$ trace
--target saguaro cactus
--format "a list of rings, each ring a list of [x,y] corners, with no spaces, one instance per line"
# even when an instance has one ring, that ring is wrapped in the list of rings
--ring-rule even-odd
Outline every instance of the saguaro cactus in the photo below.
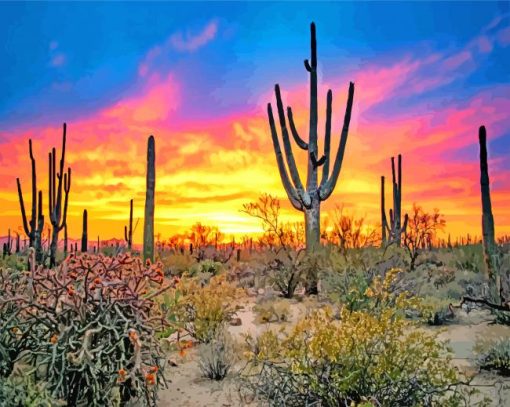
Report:
[[[485,126],[480,126],[479,131],[480,161],[480,181],[481,191],[482,213],[482,226],[483,244],[485,261],[487,276],[489,280],[489,293],[492,301],[500,302],[500,279],[498,267],[498,261],[497,246],[495,240],[495,232],[490,193],[490,185],[488,169],[486,140],[487,136]]]
[[[64,228],[64,257],[68,258],[67,257],[68,253],[68,238],[67,223],[65,223]]]
[[[29,245],[35,249],[36,253],[36,261],[39,262],[42,260],[42,244],[41,237],[44,225],[44,217],[42,209],[42,191],[37,191],[37,185],[36,162],[33,154],[31,138],[29,141],[29,154],[31,162],[32,194],[32,209],[30,222],[28,222],[25,209],[20,180],[21,179],[17,178],[17,187],[24,231],[29,239]]]
[[[385,177],[381,176],[381,212],[382,234],[382,240],[383,246],[386,242],[386,231],[389,236],[389,243],[394,243],[400,246],[402,237],[406,230],[408,221],[408,215],[405,213],[403,226],[402,223],[402,212],[401,208],[402,202],[402,158],[400,154],[398,156],[398,172],[396,175],[394,157],[391,157],[393,193],[393,209],[390,209],[389,213],[390,217],[390,223],[388,223],[385,211],[385,188],[384,190]]]
[[[87,252],[88,250],[88,216],[86,208],[83,212],[83,222],[82,231],[81,248],[81,252]]]
[[[144,220],[143,254],[144,260],[148,259],[153,262],[154,260],[154,221],[155,199],[155,180],[156,176],[155,171],[155,141],[152,135],[148,138],[147,157],[146,192]]]
[[[344,155],[352,109],[354,93],[354,85],[351,81],[349,86],[348,97],[341,136],[333,167],[332,173],[330,175],[330,153],[332,104],[332,91],[328,89],[327,100],[324,151],[324,155],[319,158],[317,138],[318,115],[317,96],[317,53],[315,24],[311,23],[311,61],[304,60],[305,67],[310,75],[310,104],[309,135],[308,144],[299,136],[293,118],[292,109],[287,107],[287,115],[292,136],[299,147],[308,152],[308,166],[306,189],[302,184],[295,161],[289,136],[279,85],[275,84],[275,90],[278,114],[287,166],[284,161],[273,115],[271,103],[267,104],[267,109],[272,139],[278,167],[283,186],[293,207],[300,211],[304,212],[305,224],[306,246],[308,252],[313,251],[320,243],[320,203],[328,198],[335,188],[340,172]],[[322,178],[318,185],[318,169],[321,165],[323,167]]]
[[[54,266],[56,262],[56,255],[58,244],[58,236],[60,231],[65,227],[67,215],[68,200],[71,183],[71,169],[67,168],[67,173],[64,173],[64,167],[66,140],[66,122],[63,126],[62,151],[59,166],[59,173],[56,172],[56,150],[54,147],[49,154],[49,181],[48,198],[49,212],[52,229],[52,233],[50,249],[50,267]],[[63,209],[62,204],[63,193],[62,188],[65,194]],[[58,179],[58,187],[55,180]]]
[[[133,221],[133,199],[131,199],[130,202],[130,209],[129,222],[128,226],[124,226],[124,235],[128,246],[128,250],[132,250],[132,237],[133,231],[132,227]]]

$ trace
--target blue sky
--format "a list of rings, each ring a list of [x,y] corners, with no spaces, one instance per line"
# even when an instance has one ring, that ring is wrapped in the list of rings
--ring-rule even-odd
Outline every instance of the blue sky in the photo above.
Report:
[[[286,200],[277,172],[267,125],[266,102],[274,102],[273,85],[280,83],[285,104],[292,105],[299,130],[304,134],[308,117],[308,78],[302,61],[309,56],[310,22],[316,22],[319,65],[319,125],[322,129],[326,87],[333,88],[333,128],[340,129],[348,82],[356,82],[353,117],[342,177],[331,200],[325,204],[325,211],[340,203],[377,222],[379,176],[388,173],[389,157],[402,152],[405,165],[405,207],[417,202],[428,208],[441,207],[454,233],[464,233],[466,224],[475,235],[479,224],[478,126],[487,125],[493,199],[499,233],[510,233],[510,120],[510,2],[305,2],[69,3],[0,3],[0,206],[7,208],[0,221],[15,228],[19,219],[15,182],[16,177],[28,178],[26,140],[33,137],[38,155],[57,142],[62,121],[68,121],[69,161],[73,169],[73,197],[70,208],[70,226],[79,228],[83,207],[96,202],[90,228],[100,231],[106,221],[113,234],[123,230],[126,196],[135,197],[135,213],[143,199],[144,167],[136,158],[143,157],[147,134],[157,135],[160,181],[157,228],[167,234],[184,229],[199,218],[237,234],[249,229],[238,211],[241,205],[261,192],[271,192]],[[289,209],[288,216],[298,216]]]
[[[498,15],[508,13],[508,2],[421,2],[291,3],[238,2],[144,3],[16,3],[0,3],[0,32],[3,39],[0,51],[0,125],[12,127],[24,121],[50,122],[64,115],[82,114],[118,100],[127,93],[137,91],[137,71],[141,56],[150,48],[161,43],[173,32],[197,32],[208,20],[217,19],[222,34],[199,54],[173,51],[161,57],[157,64],[183,70],[190,93],[190,106],[201,106],[194,114],[217,114],[231,110],[241,110],[250,105],[251,97],[283,77],[289,82],[303,81],[303,72],[299,69],[299,61],[307,56],[302,45],[307,42],[309,21],[315,21],[322,39],[320,46],[320,60],[325,65],[334,60],[335,66],[324,73],[324,78],[345,71],[356,70],[367,61],[397,58],[403,53],[421,54],[432,50],[453,51],[462,47],[489,24]],[[463,97],[467,84],[474,88],[497,82],[508,82],[510,77],[508,49],[494,51],[489,60],[465,81],[455,84],[457,97]],[[508,25],[508,15],[502,24]]]

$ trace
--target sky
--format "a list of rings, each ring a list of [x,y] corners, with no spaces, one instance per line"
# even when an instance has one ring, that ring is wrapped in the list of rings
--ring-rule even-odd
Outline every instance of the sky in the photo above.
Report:
[[[380,175],[391,176],[390,156],[403,154],[403,208],[408,211],[415,202],[430,211],[437,207],[444,215],[450,235],[480,235],[481,221],[478,150],[478,126],[487,126],[492,199],[497,235],[510,234],[510,2],[369,2],[271,3],[259,2],[117,3],[0,3],[0,236],[6,236],[8,227],[17,231],[22,223],[16,189],[16,177],[20,177],[26,205],[30,206],[30,164],[27,139],[33,140],[38,173],[38,187],[44,193],[44,210],[47,215],[47,154],[53,146],[60,150],[63,121],[68,129],[66,164],[73,168],[68,218],[70,236],[80,236],[82,209],[88,209],[89,236],[120,239],[129,214],[129,199],[135,199],[135,242],[141,242],[145,193],[146,143],[152,133],[156,140],[156,232],[164,236],[183,232],[196,222],[218,226],[227,235],[242,235],[260,232],[259,222],[240,212],[243,203],[256,200],[261,193],[271,193],[281,199],[284,219],[299,222],[303,217],[288,202],[278,174],[266,113],[267,102],[275,103],[273,85],[280,84],[285,105],[292,105],[298,130],[305,136],[308,122],[308,77],[302,61],[310,56],[310,22],[317,23],[319,86],[319,146],[322,150],[326,94],[328,88],[333,90],[333,128],[332,149],[336,154],[349,81],[355,82],[354,108],[344,162],[334,194],[323,204],[322,215],[326,219],[337,205],[375,225],[379,220]],[[305,156],[297,156],[302,179],[306,179]]]

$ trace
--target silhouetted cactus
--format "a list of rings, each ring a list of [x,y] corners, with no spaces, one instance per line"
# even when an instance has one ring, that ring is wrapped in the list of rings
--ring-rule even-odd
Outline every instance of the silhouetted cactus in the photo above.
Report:
[[[25,209],[20,180],[21,179],[17,178],[17,187],[24,231],[29,239],[29,245],[35,249],[36,254],[35,258],[39,264],[42,260],[42,244],[41,237],[44,225],[44,219],[42,201],[42,191],[37,191],[37,185],[36,162],[33,154],[31,138],[29,141],[29,154],[31,162],[32,198],[32,209],[30,222],[28,222]]]
[[[88,250],[88,216],[86,208],[83,212],[83,224],[82,229],[81,248],[81,252],[87,252]]]
[[[48,201],[50,221],[53,229],[52,231],[50,249],[50,267],[54,266],[56,262],[56,254],[58,246],[58,236],[60,231],[65,227],[67,215],[68,201],[71,183],[71,169],[67,168],[67,173],[64,173],[64,168],[66,141],[66,122],[63,126],[62,151],[59,166],[59,173],[56,172],[56,150],[54,147],[49,154],[49,162]],[[63,191],[65,196],[63,207],[62,206]],[[58,186],[56,181],[58,178]]]
[[[68,252],[68,239],[67,222],[64,226],[64,257],[67,258]]]
[[[387,232],[389,240],[388,243],[394,243],[400,247],[402,236],[406,231],[408,220],[408,215],[405,213],[403,226],[402,223],[402,212],[401,208],[402,202],[402,158],[400,154],[398,156],[398,174],[396,174],[394,157],[391,157],[393,193],[393,209],[390,209],[389,213],[390,217],[390,223],[388,224],[385,211],[385,190],[384,186],[385,180],[384,176],[381,177],[381,207],[382,239],[383,245],[387,243],[386,234]]]
[[[486,131],[486,127],[482,126],[479,129],[480,163],[480,179],[481,191],[482,213],[482,228],[484,255],[487,275],[489,280],[489,288],[491,299],[496,302],[500,302],[500,285],[501,285],[498,267],[498,252],[495,240],[495,232],[490,193],[490,185],[487,160]]]
[[[20,238],[20,234],[16,232],[16,247],[15,251],[16,253],[20,253],[21,249]]]
[[[271,103],[268,103],[267,108],[272,140],[281,179],[290,201],[297,210],[304,212],[307,251],[313,251],[320,243],[320,203],[328,198],[335,188],[340,172],[344,155],[352,109],[354,93],[354,83],[350,83],[346,108],[339,146],[335,159],[332,172],[330,175],[330,153],[332,104],[332,90],[327,91],[327,99],[324,155],[319,159],[317,140],[318,112],[317,93],[317,53],[315,24],[311,23],[311,61],[305,60],[305,67],[310,75],[310,104],[309,137],[308,144],[299,136],[295,126],[291,108],[287,108],[287,113],[290,129],[295,142],[302,149],[308,152],[308,171],[306,189],[302,184],[295,161],[287,127],[284,109],[279,84],[275,85],[278,115],[280,124],[287,166],[284,161],[273,115]],[[318,170],[319,166],[323,166],[322,180],[318,186]]]
[[[133,199],[131,199],[130,202],[130,209],[129,222],[128,226],[124,226],[124,235],[128,246],[128,250],[132,250],[132,239],[133,231],[132,227],[133,221]]]
[[[144,260],[150,259],[151,262],[154,262],[154,220],[155,198],[155,141],[152,135],[148,138],[147,157],[146,192],[144,220],[144,225],[143,254]]]
[[[4,258],[12,253],[12,248],[11,231],[12,230],[8,229],[7,242],[4,242],[3,245],[2,255]]]

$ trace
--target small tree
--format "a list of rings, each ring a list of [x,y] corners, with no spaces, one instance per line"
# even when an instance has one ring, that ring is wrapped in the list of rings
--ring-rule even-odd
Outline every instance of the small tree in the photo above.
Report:
[[[373,245],[377,242],[377,235],[375,229],[366,224],[364,216],[358,218],[351,214],[344,213],[343,207],[337,206],[333,212],[333,227],[332,236],[334,243],[339,245],[340,250],[344,255],[348,249],[357,249]]]
[[[413,206],[412,214],[408,219],[408,223],[406,231],[404,235],[403,244],[405,250],[409,257],[410,270],[413,271],[416,265],[416,261],[422,250],[429,248],[436,237],[438,231],[443,230],[446,224],[443,216],[438,209],[434,209],[433,213],[425,212],[422,207],[414,203]]]
[[[271,246],[276,245],[280,246],[276,253],[276,255],[283,251],[286,255],[283,261],[277,257],[269,262],[269,269],[275,273],[274,277],[274,282],[285,297],[292,298],[297,287],[301,280],[302,269],[299,266],[299,255],[303,250],[292,251],[292,243],[296,241],[296,235],[292,234],[293,226],[289,224],[283,224],[281,221],[280,208],[280,201],[275,197],[269,194],[262,194],[257,201],[244,204],[241,211],[251,216],[261,220],[264,233],[263,240],[267,242],[271,242]],[[294,225],[295,230],[299,232],[299,228]]]

